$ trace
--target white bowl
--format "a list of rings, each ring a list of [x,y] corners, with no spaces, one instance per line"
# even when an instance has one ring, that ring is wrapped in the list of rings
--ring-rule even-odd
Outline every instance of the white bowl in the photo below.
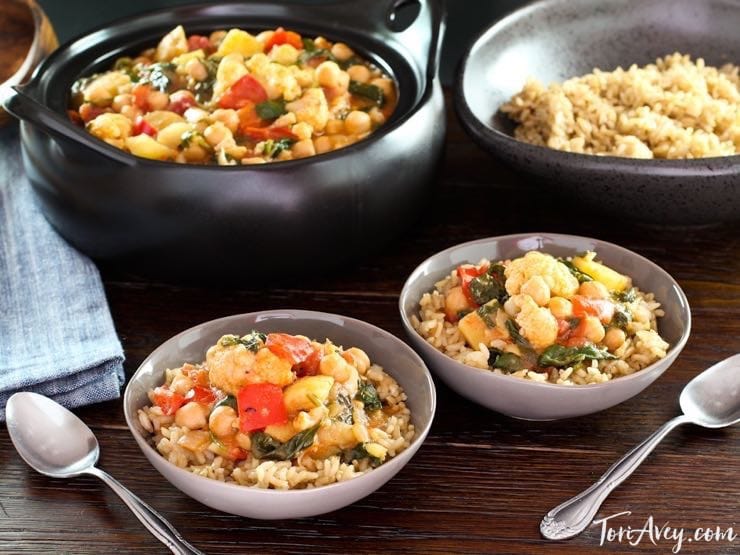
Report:
[[[261,519],[279,519],[305,517],[326,513],[346,506],[368,495],[386,483],[407,464],[425,439],[433,419],[436,403],[436,395],[432,379],[424,363],[412,349],[390,333],[364,322],[328,313],[294,310],[272,311],[237,315],[206,322],[181,333],[162,344],[144,361],[129,382],[124,395],[124,410],[127,423],[138,445],[151,464],[173,485],[191,497],[210,507],[232,514]],[[253,328],[267,333],[279,331],[294,334],[301,334],[321,340],[328,338],[339,345],[360,347],[368,353],[370,360],[381,365],[405,389],[412,422],[416,429],[416,435],[407,449],[368,473],[349,480],[311,489],[293,490],[270,490],[222,482],[197,475],[176,466],[163,457],[146,439],[147,434],[136,417],[137,410],[149,403],[147,391],[163,382],[165,369],[180,366],[183,362],[203,360],[207,348],[227,333],[248,333]]]
[[[640,255],[613,244],[595,239],[550,233],[533,233],[487,238],[454,246],[427,259],[414,270],[403,287],[399,302],[402,321],[411,342],[426,361],[433,372],[458,393],[490,409],[516,418],[534,420],[552,420],[580,416],[607,409],[638,394],[668,369],[685,345],[690,332],[691,316],[687,299],[677,282],[660,267]],[[666,357],[636,373],[598,384],[580,385],[561,385],[531,381],[468,366],[454,360],[436,349],[414,330],[409,318],[417,312],[422,295],[434,288],[434,284],[463,262],[476,263],[483,258],[494,260],[520,256],[530,250],[539,250],[558,256],[568,256],[588,250],[595,251],[606,264],[631,277],[640,290],[654,293],[666,314],[658,320],[659,333],[671,345]]]

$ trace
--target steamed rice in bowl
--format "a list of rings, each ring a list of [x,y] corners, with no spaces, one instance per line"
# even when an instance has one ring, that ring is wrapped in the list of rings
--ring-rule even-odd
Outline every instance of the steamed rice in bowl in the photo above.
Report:
[[[319,342],[300,335],[273,333],[267,335],[254,331],[244,336],[224,335],[208,349],[204,361],[163,370],[163,384],[148,391],[151,404],[137,410],[137,417],[152,446],[171,463],[195,474],[220,481],[266,489],[305,489],[348,480],[371,471],[407,449],[416,433],[403,389],[394,379],[357,347],[343,348],[327,340]]]
[[[461,264],[421,297],[417,313],[410,317],[411,325],[430,345],[451,358],[469,366],[528,380],[567,385],[579,385],[601,383],[637,372],[666,356],[669,345],[658,333],[658,319],[664,314],[652,293],[641,291],[630,278],[599,262],[593,252],[560,259],[536,250],[513,259],[491,262],[485,259],[473,264]]]

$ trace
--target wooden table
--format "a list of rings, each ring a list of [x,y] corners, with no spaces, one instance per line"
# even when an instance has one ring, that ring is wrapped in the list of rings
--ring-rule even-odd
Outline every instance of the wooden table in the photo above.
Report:
[[[298,288],[213,288],[153,283],[111,268],[102,269],[113,317],[127,355],[126,372],[129,377],[152,349],[174,334],[197,323],[230,314],[286,307],[331,311],[362,319],[404,337],[396,303],[404,279],[421,260],[445,247],[477,238],[523,231],[565,232],[601,238],[627,247],[657,262],[677,279],[689,298],[694,320],[691,338],[673,367],[642,394],[614,408],[592,416],[540,424],[509,419],[468,402],[437,381],[438,411],[429,437],[409,465],[379,491],[341,511],[314,518],[289,521],[257,521],[216,512],[188,498],[165,481],[143,457],[125,424],[120,400],[75,411],[92,427],[101,445],[100,465],[166,516],[194,545],[208,553],[499,553],[645,551],[669,553],[677,540],[633,533],[634,546],[614,540],[601,546],[601,524],[565,544],[542,540],[537,527],[544,513],[589,485],[619,457],[679,411],[678,397],[683,385],[702,369],[740,350],[740,228],[738,224],[688,229],[635,225],[616,217],[600,217],[500,166],[469,141],[450,108],[446,156],[428,204],[427,215],[380,255],[367,256],[357,267]],[[740,428],[712,431],[686,426],[670,434],[643,466],[604,502],[597,519],[629,511],[608,521],[611,530],[643,529],[651,518],[658,529],[666,524],[685,531],[680,553],[738,553],[740,541],[687,541],[697,528],[740,531]],[[0,553],[166,553],[111,491],[94,477],[64,481],[49,479],[30,470],[15,453],[4,426],[0,427]]]

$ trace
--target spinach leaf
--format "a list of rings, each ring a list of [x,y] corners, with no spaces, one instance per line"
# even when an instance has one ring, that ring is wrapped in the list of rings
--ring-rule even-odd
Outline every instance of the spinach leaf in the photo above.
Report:
[[[207,71],[207,78],[202,81],[196,82],[193,88],[193,92],[198,103],[203,104],[210,102],[213,95],[213,89],[216,79],[218,66],[220,62],[220,58],[211,57],[207,59],[201,60]]]
[[[317,49],[317,47],[314,40],[310,38],[302,38],[303,47],[305,51],[310,52],[315,52]]]
[[[334,417],[335,420],[348,424],[353,424],[353,407],[351,398],[346,393],[339,393],[336,400],[336,404],[338,411]]]
[[[338,60],[329,50],[317,47],[312,39],[303,39],[304,51],[299,54],[298,62],[301,66],[305,65],[310,61],[316,58],[321,58],[328,61],[332,61],[340,65]]]
[[[573,276],[577,279],[579,283],[585,283],[583,282],[593,281],[593,278],[587,274],[581,271],[570,261],[561,257],[556,259],[567,267]]]
[[[253,352],[257,352],[265,342],[267,337],[266,334],[253,330],[248,334],[241,337],[234,335],[225,335],[220,340],[220,345],[224,347],[232,346],[240,344],[245,346],[249,350]]]
[[[129,57],[123,57],[116,60],[114,66],[114,70],[120,71],[126,73],[130,77],[131,81],[135,83],[139,81],[140,77],[134,66],[133,60]]]
[[[316,433],[320,425],[317,425],[298,433],[286,442],[282,443],[264,432],[258,432],[251,435],[251,451],[254,457],[263,460],[289,460],[293,458],[302,450],[312,445]]]
[[[533,348],[529,342],[522,336],[516,323],[512,320],[507,320],[505,325],[509,333],[516,344],[528,350],[533,350]]]
[[[265,141],[264,150],[263,149],[264,154],[273,158],[277,157],[282,151],[290,148],[295,142],[295,140],[287,138],[278,139],[277,140],[269,139]]]
[[[342,453],[341,459],[344,464],[351,464],[355,460],[360,461],[366,458],[370,460],[371,466],[375,467],[380,465],[381,463],[380,459],[369,454],[366,449],[364,443],[358,443],[356,446],[350,449],[345,449]]]
[[[167,92],[171,89],[175,87],[175,82],[177,78],[176,71],[176,64],[169,62],[160,62],[152,64],[141,69],[139,74],[141,83],[150,83],[154,88],[163,92]]]
[[[372,100],[376,105],[381,106],[384,104],[384,97],[382,89],[372,84],[361,83],[357,81],[351,80],[348,89],[350,93]]]
[[[504,269],[503,265],[498,264],[494,264],[489,267],[487,272],[472,279],[469,284],[469,290],[472,298],[477,304],[482,305],[494,299],[502,303],[509,297],[505,288],[505,282]]]
[[[488,363],[491,368],[496,368],[510,373],[515,372],[524,368],[522,358],[513,353],[504,352],[494,348],[489,348],[489,356]]]
[[[274,120],[286,112],[285,101],[281,99],[279,100],[269,100],[256,104],[255,109],[260,118],[266,120]]]
[[[622,329],[625,329],[632,319],[630,312],[620,305],[615,305],[614,314],[610,323]]]
[[[365,382],[360,381],[355,399],[362,402],[366,411],[378,410],[382,408],[382,404],[377,391],[373,384],[369,381]]]
[[[607,352],[606,349],[600,349],[592,344],[588,344],[581,347],[567,347],[560,345],[553,345],[547,348],[540,356],[538,362],[539,366],[544,367],[550,366],[557,367],[566,367],[588,359],[592,360],[613,359],[618,358]]]
[[[477,310],[478,314],[485,323],[487,327],[491,328],[495,328],[495,316],[500,306],[498,300],[494,299],[481,306]]]
[[[619,302],[628,303],[634,302],[637,298],[637,291],[634,287],[625,291],[617,292],[612,292],[612,297]]]

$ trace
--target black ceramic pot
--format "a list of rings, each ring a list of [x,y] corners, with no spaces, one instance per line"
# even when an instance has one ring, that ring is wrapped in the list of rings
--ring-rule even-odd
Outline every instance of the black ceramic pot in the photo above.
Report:
[[[255,2],[224,3],[179,7],[125,19],[62,45],[35,73],[32,81],[6,103],[6,109],[22,121],[22,143],[25,167],[47,219],[73,246],[96,259],[122,261],[141,273],[259,279],[277,276],[299,278],[359,257],[398,236],[419,213],[443,147],[445,128],[444,103],[437,73],[440,43],[444,29],[444,9],[438,0],[421,0],[418,16],[404,31],[394,31],[396,11],[408,0],[382,0],[302,4]],[[70,86],[78,77],[108,68],[116,58],[156,44],[161,35],[181,23],[188,33],[203,33],[222,28],[239,27],[256,31],[281,25],[311,36],[320,35],[347,43],[396,78],[400,101],[391,119],[367,139],[337,151],[305,159],[257,166],[228,167],[187,165],[141,159],[107,145],[71,124],[65,115]]]

